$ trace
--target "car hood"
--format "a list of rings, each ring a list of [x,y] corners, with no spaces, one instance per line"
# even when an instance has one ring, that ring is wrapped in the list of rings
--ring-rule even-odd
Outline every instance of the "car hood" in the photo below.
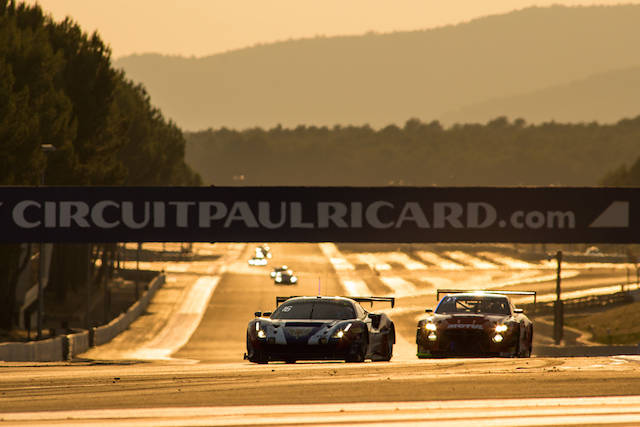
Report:
[[[284,320],[274,319],[267,321],[261,320],[261,324],[268,329],[267,335],[278,336],[289,344],[300,344],[318,340],[324,337],[328,338],[340,328],[351,322],[348,320],[328,320],[288,319]]]

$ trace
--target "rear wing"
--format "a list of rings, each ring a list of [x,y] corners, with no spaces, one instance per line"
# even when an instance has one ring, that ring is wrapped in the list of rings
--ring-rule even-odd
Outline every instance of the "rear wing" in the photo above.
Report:
[[[372,296],[368,297],[352,296],[343,296],[343,298],[351,299],[360,303],[366,302],[371,303],[372,306],[374,302],[389,302],[392,308],[394,307],[395,303],[395,297],[376,297]],[[291,298],[302,297],[300,296],[276,296],[276,307],[280,305],[283,302]]]
[[[503,290],[505,291],[495,290],[473,290],[451,289],[437,289],[436,299],[439,303],[441,293],[442,294],[469,293],[482,293],[489,294],[512,295],[524,295],[533,296],[533,302],[535,307],[537,295],[536,291],[511,291]]]

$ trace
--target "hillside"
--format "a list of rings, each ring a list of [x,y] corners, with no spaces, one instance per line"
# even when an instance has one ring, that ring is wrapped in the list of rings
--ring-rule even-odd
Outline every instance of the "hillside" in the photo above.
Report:
[[[443,124],[462,123],[484,123],[501,115],[513,119],[526,116],[528,122],[537,123],[549,121],[565,122],[588,122],[595,121],[612,123],[623,117],[633,117],[640,112],[640,67],[621,69],[595,75],[566,84],[557,85],[530,93],[499,99],[495,99],[473,105],[440,116]]]
[[[248,48],[202,58],[169,57],[149,54],[121,58],[114,65],[123,68],[130,77],[145,84],[154,103],[180,126],[189,130],[223,127],[235,128],[307,125],[368,124],[377,127],[391,123],[402,124],[411,116],[426,121],[439,118],[447,113],[494,99],[503,99],[585,79],[590,76],[640,65],[638,50],[640,43],[640,5],[619,6],[530,8],[503,15],[490,16],[459,25],[421,31],[296,40]],[[594,114],[596,119],[604,119],[608,109],[603,110]]]

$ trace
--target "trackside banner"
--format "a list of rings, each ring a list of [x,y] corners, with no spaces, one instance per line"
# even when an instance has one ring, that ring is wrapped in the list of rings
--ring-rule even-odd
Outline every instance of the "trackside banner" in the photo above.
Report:
[[[435,242],[640,243],[640,188],[563,188],[555,187],[533,188],[458,187],[450,188],[424,187],[70,187],[0,187],[0,242],[140,242],[144,241],[243,242]]]

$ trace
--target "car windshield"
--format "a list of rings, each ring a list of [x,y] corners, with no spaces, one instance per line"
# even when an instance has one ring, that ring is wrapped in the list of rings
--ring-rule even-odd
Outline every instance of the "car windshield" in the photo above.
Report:
[[[507,298],[501,297],[466,296],[446,296],[441,300],[436,309],[436,313],[440,314],[451,313],[491,314],[510,315],[510,308]]]
[[[271,316],[272,319],[329,320],[345,320],[355,318],[355,313],[351,303],[347,301],[336,300],[328,301],[307,300],[305,301],[287,301],[277,308]]]

